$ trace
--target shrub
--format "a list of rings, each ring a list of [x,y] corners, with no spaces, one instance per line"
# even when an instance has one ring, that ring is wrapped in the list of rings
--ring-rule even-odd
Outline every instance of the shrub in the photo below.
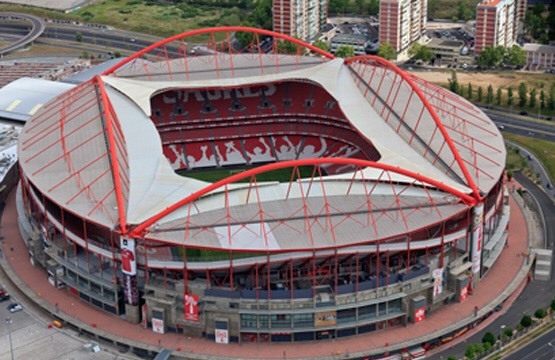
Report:
[[[482,344],[480,343],[476,344],[474,344],[474,350],[476,354],[481,354],[484,350],[484,348]]]
[[[555,298],[551,301],[550,306],[551,310],[554,311],[555,311]]]
[[[531,326],[532,324],[532,320],[531,316],[527,315],[524,315],[521,320],[519,324],[526,328]]]
[[[541,308],[535,311],[534,315],[536,318],[543,319],[547,314],[545,309]]]
[[[503,334],[508,337],[512,337],[513,333],[513,329],[511,327],[507,327],[503,330]]]
[[[488,342],[484,342],[486,343],[483,343],[483,348],[484,352],[488,352],[492,347],[493,345]]]
[[[486,344],[494,345],[496,341],[495,335],[491,332],[487,332],[483,337],[482,339],[482,343]]]
[[[474,360],[475,358],[475,352],[474,345],[472,344],[470,344],[467,348],[465,352],[465,357],[469,359],[470,360]]]
[[[451,356],[448,357],[447,360],[457,360],[456,356],[451,355]]]

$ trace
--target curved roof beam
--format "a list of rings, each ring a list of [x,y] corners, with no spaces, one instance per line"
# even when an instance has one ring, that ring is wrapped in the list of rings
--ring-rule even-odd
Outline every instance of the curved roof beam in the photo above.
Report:
[[[121,233],[127,233],[127,224],[125,208],[125,204],[123,198],[123,191],[121,186],[122,178],[119,169],[119,165],[114,134],[114,130],[113,126],[116,121],[118,121],[113,111],[111,111],[112,106],[108,99],[104,85],[99,75],[97,75],[93,80],[98,86],[103,104],[102,109],[102,117],[104,121],[104,125],[106,129],[107,135],[106,139],[108,144],[109,154],[115,191],[116,199],[118,206],[119,222]]]
[[[402,79],[406,81],[423,103],[432,117],[450,149],[466,180],[473,193],[475,200],[479,201],[482,197],[479,190],[476,185],[462,159],[453,142],[434,109],[427,100],[424,95],[415,83],[399,68],[391,62],[378,56],[366,55],[362,55],[349,58],[345,60],[345,64],[348,65],[354,62],[361,61],[370,61],[381,64],[386,66],[399,75]]]
[[[315,52],[320,55],[332,60],[335,56],[314,46],[306,43],[298,39],[286,35],[271,31],[249,27],[237,26],[232,27],[218,27],[199,29],[181,33],[155,43],[124,59],[122,61],[105,71],[102,75],[108,75],[112,74],[117,70],[134,60],[139,58],[152,50],[165,45],[174,41],[198,35],[219,33],[224,32],[248,32],[257,34],[270,36],[290,42]]]
[[[211,184],[200,190],[193,193],[177,202],[155,215],[151,217],[129,231],[128,235],[132,237],[141,237],[148,228],[166,216],[187,204],[194,201],[207,194],[221,187],[262,173],[285,168],[328,164],[345,165],[354,165],[360,168],[370,167],[393,172],[412,178],[420,182],[425,183],[444,191],[457,197],[466,204],[471,205],[477,203],[475,198],[448,185],[417,173],[386,164],[365,160],[353,158],[314,158],[310,159],[293,160],[274,163],[254,168],[231,176]]]

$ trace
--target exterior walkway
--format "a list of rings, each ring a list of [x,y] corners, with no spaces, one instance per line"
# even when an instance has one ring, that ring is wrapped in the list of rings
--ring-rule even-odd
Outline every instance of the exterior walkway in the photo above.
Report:
[[[138,325],[131,324],[120,318],[102,312],[62,290],[57,290],[48,283],[46,271],[34,268],[29,261],[28,251],[20,235],[15,206],[15,190],[7,202],[1,222],[1,228],[3,237],[2,250],[5,256],[0,262],[4,270],[16,285],[31,298],[48,311],[66,319],[72,318],[71,322],[75,324],[82,322],[85,328],[89,328],[103,337],[121,339],[129,343],[143,343],[152,345],[151,350],[162,347],[180,351],[183,357],[203,359],[229,358],[285,359],[302,358],[311,359],[318,358],[325,359],[350,358],[367,354],[378,354],[409,346],[416,338],[419,342],[438,337],[440,334],[455,330],[475,320],[474,309],[478,307],[480,316],[492,310],[494,306],[523,288],[522,284],[528,273],[528,267],[525,261],[528,233],[525,218],[512,197],[510,198],[511,212],[509,242],[510,246],[505,248],[493,267],[481,281],[474,294],[461,303],[452,304],[438,310],[431,314],[421,323],[388,329],[341,340],[295,343],[261,344],[250,343],[219,345],[206,339],[192,338],[172,333],[160,335]]]

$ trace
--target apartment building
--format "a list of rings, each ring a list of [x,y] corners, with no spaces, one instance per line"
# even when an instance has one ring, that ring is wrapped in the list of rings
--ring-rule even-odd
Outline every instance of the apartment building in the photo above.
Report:
[[[477,5],[476,18],[475,51],[478,55],[482,49],[488,46],[500,46],[509,47],[515,44],[520,25],[524,16],[523,3],[525,4],[527,0],[484,0]]]
[[[555,70],[555,45],[547,45],[528,43],[523,46],[523,49],[526,51],[527,57],[525,69],[530,70],[536,71],[543,70]]]
[[[400,53],[407,50],[412,43],[419,40],[425,33],[427,17],[427,0],[380,0],[380,33],[379,38],[381,44],[386,43],[390,43],[397,52]]]
[[[318,35],[325,27],[327,20],[327,8],[328,0],[273,0],[273,30],[280,33],[298,38],[304,41],[311,42],[317,39]]]

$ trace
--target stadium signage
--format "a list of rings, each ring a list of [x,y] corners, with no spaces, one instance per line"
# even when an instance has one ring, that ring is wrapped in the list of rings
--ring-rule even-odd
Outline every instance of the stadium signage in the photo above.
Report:
[[[234,89],[232,90],[209,90],[177,91],[175,96],[163,96],[163,103],[170,104],[176,103],[177,100],[184,103],[188,102],[190,98],[194,98],[198,102],[210,101],[222,99],[231,99],[238,98],[236,99],[259,97],[263,94],[267,96],[272,96],[276,91],[276,86],[271,84],[267,85]]]
[[[229,342],[229,337],[228,330],[220,329],[215,329],[215,342],[221,344],[228,344]]]
[[[424,320],[425,318],[425,309],[424,307],[420,307],[420,308],[415,309],[414,316],[414,322],[415,324],[420,322]]]
[[[135,242],[133,239],[123,238],[122,237],[120,246],[121,250],[120,249],[121,261],[121,269],[124,274],[131,275],[136,275],[136,269],[135,246]]]
[[[187,321],[199,322],[200,318],[199,319],[198,308],[198,302],[199,300],[198,295],[192,294],[185,294],[184,297],[184,306],[185,312],[184,316]]]
[[[314,325],[315,327],[326,326],[335,325],[336,323],[336,311],[329,311],[325,312],[315,313],[314,318]]]

